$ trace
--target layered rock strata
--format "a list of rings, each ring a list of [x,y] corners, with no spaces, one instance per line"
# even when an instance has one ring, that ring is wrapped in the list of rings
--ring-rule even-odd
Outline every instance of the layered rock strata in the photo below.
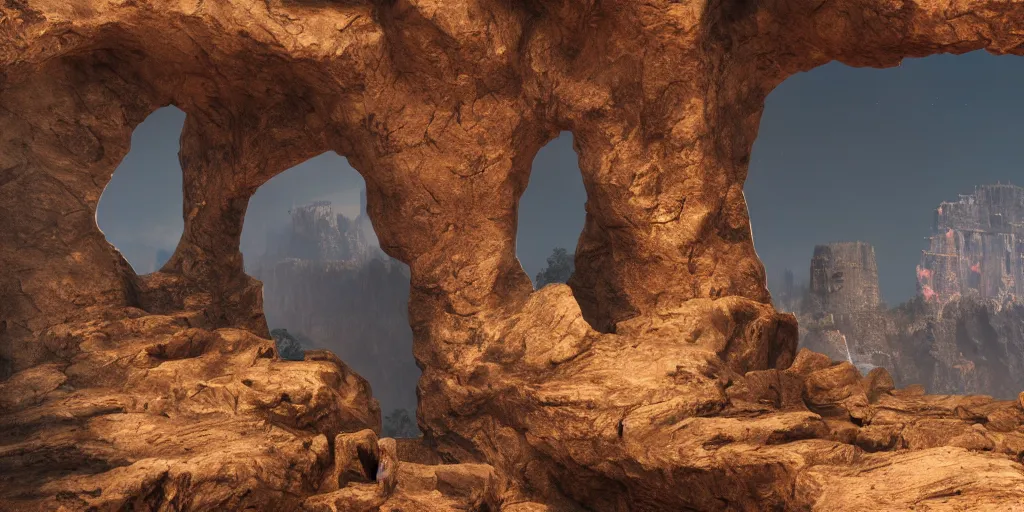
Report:
[[[1020,405],[979,397],[932,397],[890,392],[883,374],[861,377],[849,363],[832,365],[826,356],[795,355],[796,320],[773,310],[752,242],[742,187],[765,96],[787,77],[833,60],[859,66],[893,67],[906,57],[983,49],[998,53],[1021,52],[1024,8],[1015,3],[759,2],[500,2],[487,0],[366,2],[26,1],[0,5],[0,298],[0,350],[4,383],[30,394],[50,366],[63,373],[84,353],[83,374],[102,373],[104,362],[88,359],[92,346],[58,334],[129,307],[166,319],[189,310],[188,327],[230,333],[268,344],[259,283],[244,274],[238,242],[247,201],[262,182],[328,149],[346,157],[367,181],[367,209],[385,252],[411,266],[410,319],[421,377],[419,419],[427,443],[446,461],[488,464],[503,487],[507,510],[841,509],[854,504],[876,509],[924,506],[1002,510],[1024,498],[1020,458]],[[0,499],[49,504],[76,495],[65,507],[83,509],[108,496],[157,508],[205,509],[211,495],[219,508],[291,508],[291,499],[314,497],[326,425],[341,425],[349,408],[318,402],[314,422],[289,423],[265,461],[284,481],[252,476],[232,466],[230,443],[201,443],[165,424],[153,428],[185,442],[161,449],[97,426],[76,430],[75,447],[94,441],[101,463],[63,468],[46,455],[69,445],[65,436],[33,434],[58,428],[70,404],[50,414],[45,403],[64,397],[59,385],[17,411],[23,438],[4,441],[2,456],[38,494],[25,497],[8,484]],[[160,271],[140,279],[104,239],[93,218],[99,195],[128,146],[131,130],[150,112],[171,103],[188,114],[181,138],[185,229],[176,251]],[[554,285],[535,292],[515,257],[516,209],[537,150],[562,130],[572,130],[588,195],[586,224],[578,245],[572,286]],[[253,389],[275,381],[244,365],[309,365],[247,355],[242,362],[212,350],[206,376],[254,374]],[[217,455],[167,471],[172,482],[210,482],[202,491],[181,487],[150,493],[160,471],[131,473],[122,468],[192,456],[200,448]],[[348,396],[354,389],[329,375],[340,371],[300,367],[309,396]],[[133,375],[153,375],[151,356],[132,357],[135,368],[103,382],[83,381],[73,390],[101,394],[126,387]],[[239,387],[210,406],[232,422],[262,418]],[[182,400],[190,383],[167,375],[138,396]],[[252,441],[275,434],[240,425],[223,431]],[[124,335],[98,339],[104,352],[132,347]],[[205,412],[179,404],[191,426]],[[240,392],[238,412],[222,408]],[[149,425],[163,419],[143,410]]]

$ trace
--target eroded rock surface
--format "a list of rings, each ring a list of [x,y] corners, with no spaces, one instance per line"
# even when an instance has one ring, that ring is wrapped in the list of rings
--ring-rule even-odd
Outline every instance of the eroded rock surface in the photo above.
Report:
[[[752,241],[742,189],[764,99],[787,76],[835,60],[858,66],[895,66],[903,57],[984,49],[997,53],[1021,53],[1024,7],[1017,3],[837,2],[511,2],[484,0],[364,2],[27,0],[0,5],[0,359],[5,429],[0,462],[5,470],[0,499],[25,506],[60,502],[70,509],[136,507],[292,509],[324,497],[316,488],[335,461],[329,440],[345,430],[377,425],[367,390],[326,353],[295,364],[276,360],[267,335],[259,283],[244,274],[238,244],[247,201],[262,182],[328,149],[343,155],[367,179],[367,209],[384,251],[411,266],[410,320],[421,377],[419,419],[426,441],[446,461],[490,466],[507,510],[835,509],[854,499],[873,508],[1005,508],[1021,500],[1020,404],[979,397],[933,397],[889,390],[879,374],[866,384],[855,370],[810,353],[795,356],[796,321],[773,310]],[[155,274],[137,277],[95,226],[95,206],[139,121],[167,103],[186,111],[180,156],[184,179],[184,234],[171,260]],[[514,256],[517,206],[538,149],[564,129],[572,131],[589,197],[572,282],[535,291]],[[460,494],[445,493],[434,468],[438,494],[396,494],[408,511],[467,504]],[[94,322],[126,322],[130,311],[153,322],[136,333],[89,337]],[[370,491],[349,485],[338,490],[365,506],[381,508]],[[483,486],[478,469],[466,470],[468,487]],[[180,338],[195,329],[211,334],[193,344]]]
[[[366,382],[329,353],[312,351],[301,363],[277,360],[273,343],[242,330],[226,328],[211,330],[190,327],[187,315],[153,315],[127,307],[84,324],[59,324],[42,333],[78,348],[70,361],[33,366],[0,383],[0,471],[0,510],[155,509],[168,506],[193,510],[264,508],[285,509],[297,507],[302,496],[318,489],[320,476],[335,463],[328,440],[341,433],[380,427],[380,412]]]

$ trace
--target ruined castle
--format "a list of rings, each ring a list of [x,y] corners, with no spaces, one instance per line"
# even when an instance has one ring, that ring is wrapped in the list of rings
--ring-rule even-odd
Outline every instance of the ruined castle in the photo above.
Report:
[[[922,255],[921,263],[917,271],[920,290],[926,300],[943,305],[959,295],[971,294],[984,298],[1003,300],[1024,297],[1024,187],[1000,184],[980,186],[972,194],[962,195],[954,202],[944,202],[935,211],[933,234],[929,238],[930,246]]]

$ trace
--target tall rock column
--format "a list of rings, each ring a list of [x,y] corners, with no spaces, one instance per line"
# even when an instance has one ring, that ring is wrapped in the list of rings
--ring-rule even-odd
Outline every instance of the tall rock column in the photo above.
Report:
[[[88,59],[68,57],[50,62],[47,66],[20,80],[0,81],[0,379],[51,357],[70,354],[76,348],[49,336],[34,337],[46,328],[85,315],[99,307],[128,305],[134,303],[134,272],[120,254],[106,241],[94,218],[102,190],[128,149],[133,128],[154,108],[153,93],[125,81],[121,72],[132,64],[113,52],[99,52]]]
[[[187,115],[181,138],[180,159],[183,173],[184,205],[184,230],[177,249],[161,271],[179,274],[187,280],[190,291],[188,301],[198,300],[208,308],[207,314],[212,316],[213,324],[243,326],[258,333],[266,330],[262,312],[261,286],[244,273],[240,243],[242,226],[249,198],[255,190],[250,180],[241,180],[237,177],[248,173],[247,165],[252,165],[239,150],[232,131],[195,115]],[[181,304],[187,308],[198,304]]]
[[[495,360],[520,347],[506,338],[504,321],[521,309],[534,288],[515,256],[517,201],[525,187],[525,177],[530,159],[540,147],[540,141],[527,142],[515,149],[508,141],[529,139],[527,124],[495,123],[483,116],[475,118],[466,113],[461,127],[454,123],[445,130],[427,129],[444,151],[432,146],[409,147],[394,155],[382,156],[365,168],[361,157],[349,157],[355,167],[367,172],[367,209],[383,250],[410,265],[409,319],[413,333],[413,353],[422,372],[417,388],[419,425],[429,441],[457,460],[499,460],[502,456],[494,451],[496,433],[509,427],[491,424],[485,403],[492,389],[480,390],[477,385],[502,378]],[[426,126],[414,124],[415,115],[405,119],[410,133],[422,134]],[[483,139],[481,144],[463,144],[466,136]],[[511,109],[504,99],[491,108]]]
[[[803,344],[808,348],[826,353],[837,360],[872,366],[883,366],[895,373],[897,364],[886,336],[888,329],[887,318],[880,297],[877,265],[874,247],[867,243],[858,241],[832,243],[815,247],[810,267],[811,326]]]
[[[842,242],[815,246],[810,269],[810,281],[812,308],[817,312],[827,312],[841,315],[858,311],[879,308],[880,301],[877,264],[874,249],[870,244],[862,242]]]
[[[587,320],[600,331],[614,332],[617,324],[631,318],[671,311],[690,299],[741,296],[763,303],[769,301],[763,266],[754,252],[746,204],[742,189],[764,99],[773,84],[752,80],[758,66],[752,55],[737,53],[726,57],[738,32],[749,39],[758,36],[755,20],[696,4],[651,10],[622,2],[560,23],[577,23],[586,29],[622,34],[612,42],[563,41],[565,52],[543,53],[548,42],[538,37],[531,59],[535,70],[558,77],[552,93],[559,106],[559,120],[572,130],[588,197],[586,222],[576,253],[576,272],[570,283]],[[658,40],[657,52],[649,52],[648,42]]]
[[[150,285],[144,299],[146,305],[157,309],[168,308],[203,309],[210,325],[243,327],[257,334],[268,335],[262,308],[262,284],[245,274],[240,245],[242,227],[249,199],[259,186],[275,175],[324,151],[323,137],[312,136],[300,129],[274,130],[267,127],[267,111],[280,115],[278,122],[289,116],[278,113],[293,108],[286,99],[281,104],[257,105],[236,105],[233,110],[214,108],[208,105],[184,105],[187,115],[181,138],[180,160],[183,174],[183,200],[184,230],[176,251],[157,275],[145,278]],[[169,278],[177,281],[178,292],[169,295],[158,290]],[[253,114],[259,108],[265,111],[263,116]],[[304,115],[301,110],[288,115]],[[246,134],[245,127],[254,131]]]
[[[677,307],[690,299],[741,296],[764,302],[768,300],[763,267],[753,249],[746,204],[742,192],[742,177],[727,159],[701,157],[701,152],[717,153],[705,126],[691,128],[696,132],[676,136],[670,133],[649,142],[639,128],[627,122],[614,126],[586,126],[577,132],[581,166],[588,195],[586,224],[576,252],[577,269],[570,283],[589,322],[601,331],[613,332],[617,323],[645,314],[650,315]],[[679,112],[679,123],[696,124],[691,113]],[[615,132],[616,144],[603,135]]]

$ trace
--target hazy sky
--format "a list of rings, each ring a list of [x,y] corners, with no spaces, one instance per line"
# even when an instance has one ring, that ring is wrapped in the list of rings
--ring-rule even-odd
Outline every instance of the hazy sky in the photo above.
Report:
[[[974,53],[962,56],[939,56],[905,61],[901,67],[880,70],[832,64],[790,78],[768,97],[745,188],[751,215],[756,249],[767,267],[770,285],[778,281],[786,268],[792,268],[800,280],[806,280],[814,244],[831,241],[864,240],[876,246],[883,297],[893,306],[915,294],[915,269],[931,225],[933,209],[941,202],[971,191],[976,184],[1012,181],[1024,185],[1024,147],[1017,139],[1024,130],[1024,64],[1021,58]],[[157,249],[173,249],[182,230],[181,177],[176,152],[184,115],[173,107],[155,112],[134,133],[131,150],[102,196],[97,219],[107,237],[140,273],[153,271]],[[520,209],[518,256],[532,278],[555,245],[573,249],[583,225],[585,195],[570,134],[564,134],[539,152]],[[341,157],[329,152],[273,178],[251,200],[241,244],[247,261],[262,252],[267,229],[286,224],[290,206],[320,199],[334,200],[337,209],[351,216],[357,213],[362,179]]]

